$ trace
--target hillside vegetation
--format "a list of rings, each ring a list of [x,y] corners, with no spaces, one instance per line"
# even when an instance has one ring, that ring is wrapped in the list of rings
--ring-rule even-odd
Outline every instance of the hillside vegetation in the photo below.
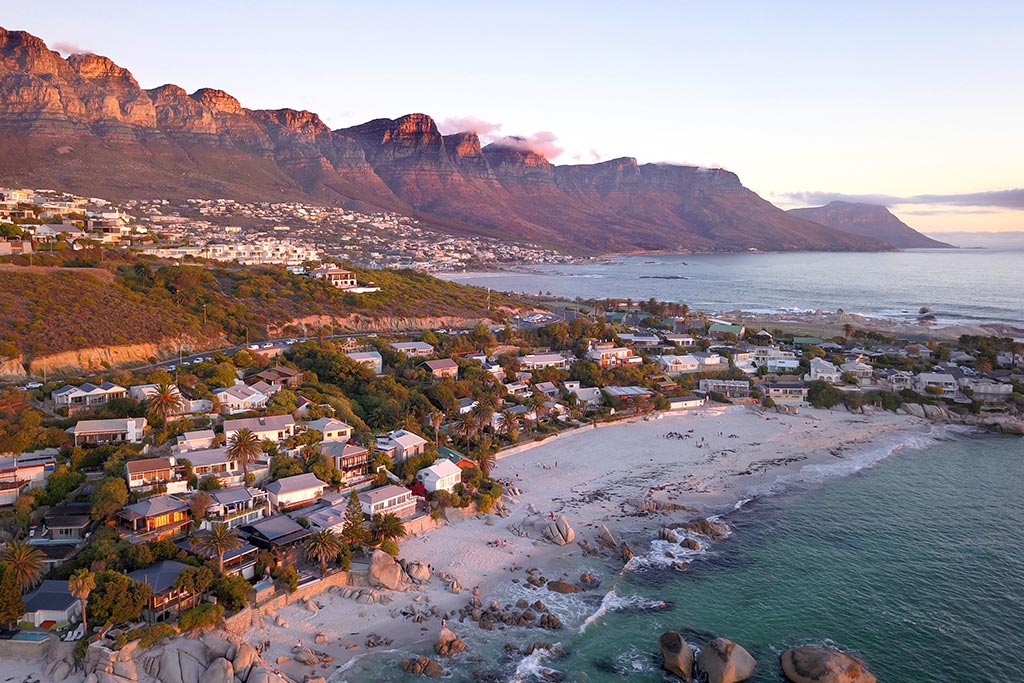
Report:
[[[283,335],[316,334],[319,326],[292,325],[297,319],[316,320],[333,325],[333,332],[373,328],[374,322],[426,318],[462,320],[499,319],[519,304],[502,295],[488,294],[484,290],[448,282],[415,271],[355,271],[361,282],[374,282],[382,291],[364,294],[345,293],[319,281],[291,273],[280,267],[243,267],[220,264],[183,265],[140,261],[102,263],[112,277],[112,283],[95,276],[95,269],[0,269],[0,356],[37,356],[86,348],[192,339],[201,348]]]

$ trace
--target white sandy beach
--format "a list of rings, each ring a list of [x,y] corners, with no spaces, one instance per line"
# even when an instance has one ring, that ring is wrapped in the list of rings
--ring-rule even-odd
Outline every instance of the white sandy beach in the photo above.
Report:
[[[571,582],[594,565],[595,558],[583,558],[580,540],[596,545],[600,524],[643,551],[662,525],[727,511],[744,498],[769,492],[780,481],[800,476],[801,470],[844,463],[850,457],[897,433],[927,431],[929,423],[887,412],[872,416],[803,408],[800,415],[763,413],[744,406],[717,407],[571,432],[499,459],[493,476],[510,481],[522,494],[504,498],[507,517],[490,515],[466,518],[401,543],[403,559],[419,560],[459,578],[465,590],[459,595],[450,594],[439,579],[420,589],[398,594],[390,605],[360,605],[335,593],[325,593],[316,600],[325,608],[313,615],[297,604],[281,611],[289,628],[267,625],[250,633],[250,642],[272,641],[268,661],[288,655],[298,641],[311,646],[316,633],[329,634],[329,642],[315,647],[334,656],[333,668],[344,667],[349,660],[368,651],[364,643],[371,633],[394,641],[388,647],[431,656],[441,616],[419,623],[391,614],[397,609],[438,607],[438,615],[464,607],[477,586],[485,606],[493,598],[508,600],[510,582],[524,583],[526,567],[539,567],[548,579],[563,578]],[[576,543],[560,547],[541,539],[539,529],[527,528],[525,537],[516,533],[531,505],[544,514],[566,515],[576,532]],[[652,501],[690,509],[644,512],[628,501]],[[476,623],[450,623],[459,635],[472,635]],[[535,595],[557,605],[559,597],[541,588]],[[665,438],[673,432],[688,438]]]

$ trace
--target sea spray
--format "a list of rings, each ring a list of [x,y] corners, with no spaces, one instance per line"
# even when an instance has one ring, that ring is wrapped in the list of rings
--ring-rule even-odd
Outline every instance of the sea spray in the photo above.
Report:
[[[632,595],[621,597],[617,594],[616,590],[612,589],[604,596],[598,609],[584,620],[578,630],[581,634],[585,632],[587,628],[596,622],[607,613],[613,611],[659,611],[671,608],[671,603],[663,600],[656,600],[637,595]]]

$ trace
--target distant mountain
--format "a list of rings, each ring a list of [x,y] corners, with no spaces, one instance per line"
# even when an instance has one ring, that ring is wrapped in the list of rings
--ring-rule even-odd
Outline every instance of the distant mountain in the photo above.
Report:
[[[172,84],[144,91],[129,71],[98,55],[61,56],[32,34],[0,29],[0,184],[63,189],[80,194],[121,199],[145,196],[166,198],[225,197],[246,201],[294,200],[329,203],[359,210],[391,210],[405,213],[443,231],[541,243],[583,253],[652,251],[827,250],[874,250],[891,248],[881,241],[837,230],[782,211],[743,186],[736,175],[726,170],[639,163],[630,157],[592,165],[554,165],[518,140],[484,146],[472,131],[442,136],[431,117],[421,114],[379,120],[331,131],[314,112],[291,110],[249,110],[225,92],[207,87],[190,94]]]
[[[956,248],[951,245],[928,237],[908,226],[883,206],[869,204],[834,201],[824,206],[792,209],[788,213],[851,234],[876,239],[902,249],[911,248]]]

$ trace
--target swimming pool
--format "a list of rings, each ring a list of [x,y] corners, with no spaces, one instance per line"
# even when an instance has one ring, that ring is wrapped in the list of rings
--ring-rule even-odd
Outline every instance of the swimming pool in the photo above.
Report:
[[[10,640],[19,641],[28,641],[37,642],[45,640],[51,637],[46,633],[21,631],[13,636]]]

